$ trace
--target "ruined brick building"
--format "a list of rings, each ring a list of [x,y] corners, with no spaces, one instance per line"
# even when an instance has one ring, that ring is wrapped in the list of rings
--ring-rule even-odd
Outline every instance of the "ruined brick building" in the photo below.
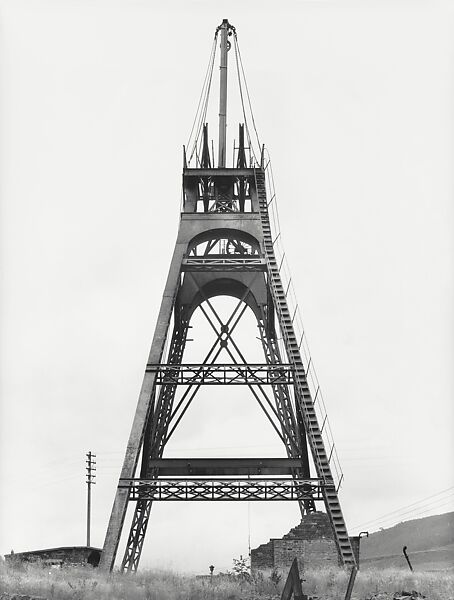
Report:
[[[101,549],[93,547],[81,546],[72,546],[68,547],[61,547],[16,553],[12,552],[4,557],[7,563],[11,564],[28,563],[39,563],[50,566],[72,566],[91,565],[93,568],[98,566],[101,554]]]
[[[274,570],[287,571],[296,556],[300,572],[304,572],[304,569],[339,565],[339,559],[331,525],[327,514],[322,512],[314,512],[303,517],[300,523],[281,538],[274,538],[256,548],[251,550],[251,572],[270,572]],[[358,538],[350,538],[358,562],[359,562],[358,551]]]

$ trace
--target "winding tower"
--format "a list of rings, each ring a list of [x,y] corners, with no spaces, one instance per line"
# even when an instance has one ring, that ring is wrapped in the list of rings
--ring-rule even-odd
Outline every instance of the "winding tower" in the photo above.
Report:
[[[201,103],[193,150],[188,160],[184,151],[183,186],[183,204],[177,237],[125,456],[105,539],[100,567],[110,571],[114,566],[128,504],[135,508],[121,565],[122,570],[135,571],[138,567],[153,503],[159,501],[257,501],[290,500],[298,503],[302,514],[315,512],[316,502],[323,502],[333,530],[341,565],[355,565],[355,560],[338,497],[338,491],[342,477],[337,467],[336,456],[320,391],[310,359],[304,351],[304,334],[297,335],[295,324],[296,309],[289,306],[289,285],[285,284],[281,275],[283,260],[275,254],[277,235],[268,211],[275,194],[268,198],[269,166],[263,145],[257,158],[251,151],[252,145],[243,104],[245,125],[240,123],[234,165],[226,167],[227,85],[228,52],[234,44],[242,101],[243,95],[240,78],[242,67],[235,28],[225,19],[216,30],[205,87],[207,103],[216,49],[220,47],[219,137],[217,167],[209,146],[205,104]],[[240,386],[247,386],[262,408],[285,447],[286,458],[164,458],[165,447],[200,388],[205,385],[227,385],[234,392]],[[216,342],[207,349],[203,362],[196,364],[183,362],[192,315],[198,307],[215,332]],[[262,363],[249,364],[232,336],[248,308],[255,314],[264,358]],[[227,320],[222,320],[210,300],[218,295],[237,298],[235,308]],[[227,362],[220,362],[220,356],[228,356]],[[195,154],[196,166],[189,166]]]

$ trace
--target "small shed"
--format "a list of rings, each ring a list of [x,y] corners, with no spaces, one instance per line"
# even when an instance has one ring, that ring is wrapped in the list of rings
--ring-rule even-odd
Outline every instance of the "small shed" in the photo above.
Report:
[[[80,546],[71,546],[69,547],[60,547],[17,553],[12,552],[4,556],[6,561],[9,564],[26,562],[31,563],[39,562],[46,565],[53,566],[73,566],[90,565],[97,568],[100,560],[102,550],[94,547]]]

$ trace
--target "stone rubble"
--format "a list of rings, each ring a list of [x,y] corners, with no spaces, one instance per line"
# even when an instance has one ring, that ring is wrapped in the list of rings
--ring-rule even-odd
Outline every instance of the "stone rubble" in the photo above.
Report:
[[[395,592],[391,599],[388,593],[380,592],[371,596],[369,596],[364,600],[417,600],[427,598],[422,594],[414,590],[410,592],[407,591]]]
[[[47,600],[46,598],[39,596],[32,596],[28,595],[16,594],[0,593],[0,600]]]

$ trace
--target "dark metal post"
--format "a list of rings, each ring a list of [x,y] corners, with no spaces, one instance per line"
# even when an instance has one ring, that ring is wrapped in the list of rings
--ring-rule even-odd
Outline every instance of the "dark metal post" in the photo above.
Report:
[[[403,549],[403,553],[405,557],[409,567],[412,572],[413,572],[413,568],[411,564],[410,560],[407,553],[407,546],[404,546]]]
[[[87,458],[87,468],[86,466],[87,474],[87,481],[86,479],[87,487],[87,539],[86,543],[87,547],[90,547],[91,514],[91,485],[95,484],[94,478],[95,480],[96,475],[92,472],[96,471],[96,459],[95,461],[96,456],[90,451],[86,454]]]
[[[358,570],[356,566],[354,566],[351,571],[347,589],[346,593],[345,598],[344,600],[350,600],[354,585],[357,573]]]
[[[227,55],[228,49],[228,34],[229,24],[227,19],[224,19],[221,26],[221,42],[220,65],[220,91],[219,114],[219,135],[218,158],[218,168],[225,167],[226,153],[226,124],[227,102],[227,63],[228,59]]]
[[[293,594],[294,600],[307,600],[307,595],[303,594],[301,581],[298,567],[298,563],[295,557],[290,568],[286,582],[281,596],[281,600],[290,600]]]
[[[364,537],[369,537],[369,532],[367,531],[362,531],[364,532],[360,532],[358,536],[358,560],[357,567],[359,571],[360,565],[360,554],[361,538]]]

